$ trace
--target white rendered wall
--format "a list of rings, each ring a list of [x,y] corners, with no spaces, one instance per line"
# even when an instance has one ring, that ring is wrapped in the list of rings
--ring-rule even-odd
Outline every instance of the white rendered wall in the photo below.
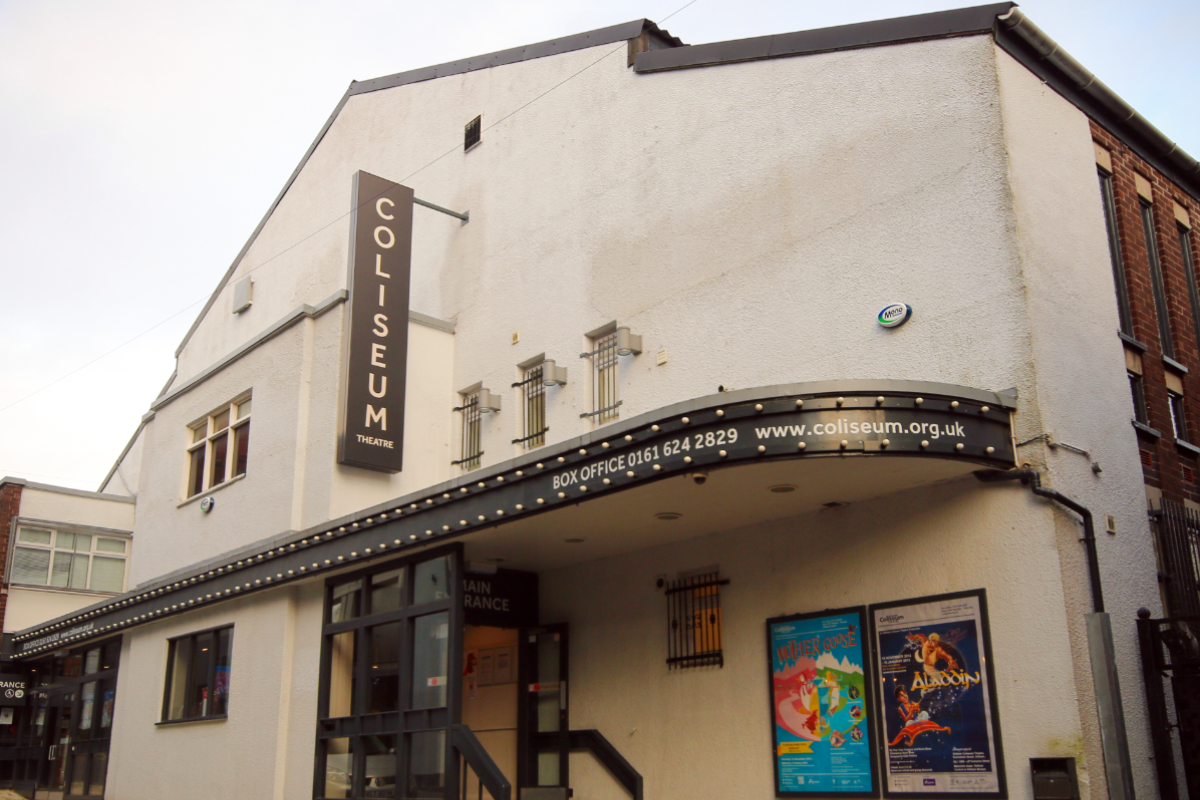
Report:
[[[449,383],[455,335],[422,324],[410,323],[404,472],[394,475],[336,465],[336,450],[343,304],[316,318],[305,319],[158,410],[142,435],[147,439],[138,504],[138,541],[131,570],[130,587],[265,538],[308,527],[445,479],[450,471],[454,394]],[[249,389],[253,394],[250,443],[246,476],[205,493],[217,502],[212,512],[202,513],[197,499],[185,502],[186,454],[190,423]]]
[[[10,586],[4,611],[4,632],[20,631],[91,605],[104,598],[95,594],[71,592],[55,589],[44,589]]]
[[[598,728],[645,777],[645,796],[697,800],[774,797],[766,621],[769,617],[981,588],[986,588],[1009,798],[1031,800],[1027,758],[1050,754],[1081,735],[1066,623],[1053,509],[1027,493],[994,492],[968,477],[946,484],[547,573],[540,575],[542,623],[569,622],[570,646],[571,728]],[[723,668],[667,670],[666,599],[655,587],[655,578],[716,564],[731,584],[721,588]],[[580,798],[621,800],[623,792],[589,755],[571,755],[572,784]]]
[[[311,582],[145,626],[125,635],[119,674],[106,797],[112,800],[134,800],[169,797],[192,800],[229,796],[276,800],[311,796],[322,599],[322,583]],[[157,726],[161,720],[168,638],[230,623],[234,623],[228,719]]]
[[[1157,796],[1135,624],[1137,608],[1144,606],[1161,616],[1155,554],[1147,518],[1144,486],[1121,341],[1110,257],[1088,118],[997,47],[996,56],[1017,242],[1026,282],[1031,354],[1036,366],[1036,397],[1026,396],[1023,403],[1036,403],[1044,430],[1060,441],[1091,450],[1090,457],[1037,445],[1021,449],[1023,457],[1045,468],[1047,483],[1091,509],[1100,528],[1098,546],[1106,611],[1111,615],[1137,795]],[[1081,710],[1089,735],[1086,762],[1093,784],[1102,791],[1105,784],[1083,620],[1092,607],[1079,526],[1073,513],[1058,511],[1059,547],[1067,566],[1063,574]],[[1105,513],[1117,517],[1117,535],[1102,532]],[[1093,473],[1090,462],[1097,461],[1104,472]],[[1064,749],[1063,755],[1085,755]]]
[[[583,333],[616,318],[644,336],[647,353],[622,364],[623,417],[714,391],[718,385],[742,387],[800,380],[867,377],[930,379],[994,389],[1030,384],[1020,303],[1023,295],[1008,219],[1005,165],[990,36],[980,36],[640,76],[625,66],[623,45],[610,45],[351,97],[253,245],[232,281],[255,268],[255,307],[236,318],[216,303],[179,358],[180,379],[198,372],[301,302],[316,303],[344,285],[348,221],[321,228],[346,214],[356,169],[401,181],[459,142],[464,121],[482,112],[485,126],[612,50],[619,51],[493,129],[470,153],[454,152],[408,180],[419,197],[473,213],[469,224],[418,207],[414,225],[413,309],[457,322],[453,388],[480,382],[509,396],[508,409],[485,425],[485,462],[504,460],[518,451],[509,441],[520,436],[515,364],[542,352],[570,368],[569,386],[549,393],[551,439],[567,439],[590,428],[578,415],[591,407]],[[887,333],[873,323],[878,308],[897,299],[918,310],[907,327]],[[652,366],[660,348],[670,352],[667,366]],[[994,325],[981,332],[977,319],[986,312]]]
[[[24,518],[53,522],[83,525],[128,531],[134,528],[134,504],[121,499],[106,499],[99,495],[82,496],[68,490],[63,492],[24,486],[21,496],[19,515]]]

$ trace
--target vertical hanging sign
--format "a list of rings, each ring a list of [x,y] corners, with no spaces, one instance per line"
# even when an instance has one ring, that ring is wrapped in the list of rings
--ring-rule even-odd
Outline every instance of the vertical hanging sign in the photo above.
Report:
[[[340,409],[338,463],[393,473],[402,469],[411,256],[413,190],[359,170],[353,179],[348,285],[349,294],[343,337],[342,405]]]

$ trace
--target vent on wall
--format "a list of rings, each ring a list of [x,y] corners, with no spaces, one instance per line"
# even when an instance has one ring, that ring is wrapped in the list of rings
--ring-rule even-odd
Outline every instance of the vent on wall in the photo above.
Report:
[[[1154,469],[1154,462],[1152,453],[1146,450],[1142,449],[1139,451],[1142,465],[1144,469]]]
[[[1190,467],[1185,465],[1181,467],[1183,482],[1188,485],[1194,485],[1196,481],[1195,471]]]
[[[468,151],[480,143],[482,130],[481,121],[481,116],[477,116],[465,126],[464,133],[464,151]]]

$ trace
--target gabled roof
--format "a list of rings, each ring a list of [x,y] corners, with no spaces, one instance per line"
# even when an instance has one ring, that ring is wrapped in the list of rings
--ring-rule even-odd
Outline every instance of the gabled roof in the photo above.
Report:
[[[688,47],[649,20],[643,19],[575,35],[360,82],[353,81],[281,191],[243,247],[176,350],[178,356],[350,97],[361,94],[646,36],[647,40],[632,65],[638,74],[712,66],[960,36],[992,34],[997,44],[1079,109],[1127,143],[1140,156],[1196,198],[1200,199],[1200,165],[1055,43],[1022,14],[1012,1],[982,6]]]
[[[250,248],[350,98],[362,94],[474,71],[511,64],[637,38],[645,34],[649,48],[680,47],[685,44],[649,20],[639,19],[622,24],[428,67],[421,68],[365,81],[353,81],[286,182],[284,186],[231,264],[175,351],[175,358],[179,356]]]

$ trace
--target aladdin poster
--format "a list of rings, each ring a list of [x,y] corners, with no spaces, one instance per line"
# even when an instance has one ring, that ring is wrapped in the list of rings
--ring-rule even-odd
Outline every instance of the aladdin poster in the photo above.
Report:
[[[771,619],[767,621],[772,689],[772,709],[776,794],[780,797],[835,794],[846,797],[877,797],[876,762],[868,694],[871,683],[864,636],[865,609],[861,607]]]
[[[885,797],[1006,797],[984,591],[974,591],[871,606],[870,613],[879,679]]]

